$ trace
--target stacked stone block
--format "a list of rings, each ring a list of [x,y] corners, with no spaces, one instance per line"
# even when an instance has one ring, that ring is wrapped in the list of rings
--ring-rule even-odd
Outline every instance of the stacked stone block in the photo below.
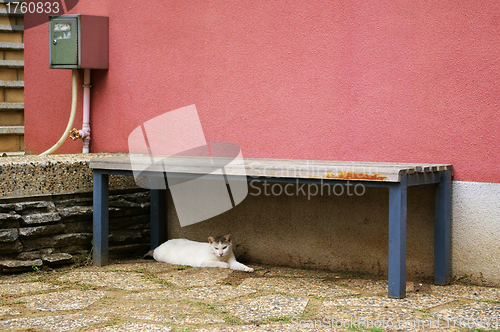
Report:
[[[7,273],[32,269],[38,269],[42,267],[75,262],[88,258],[92,251],[92,199],[91,194],[85,195],[63,195],[55,197],[38,198],[33,201],[16,201],[4,203],[0,203],[0,268],[3,273]],[[140,256],[149,250],[149,192],[127,192],[110,196],[110,258],[118,258]]]

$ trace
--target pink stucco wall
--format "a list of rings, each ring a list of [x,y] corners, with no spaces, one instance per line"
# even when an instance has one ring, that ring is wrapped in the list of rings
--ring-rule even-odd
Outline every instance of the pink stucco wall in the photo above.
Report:
[[[244,157],[442,163],[451,163],[456,167],[455,180],[500,182],[500,173],[495,169],[500,163],[499,141],[500,137],[500,1],[462,1],[267,1],[151,1],[147,4],[135,1],[81,1],[70,13],[104,15],[110,17],[110,71],[93,71],[91,152],[127,151],[127,137],[136,126],[167,111],[195,103],[208,141],[227,141],[240,145]],[[65,128],[71,100],[71,74],[69,70],[48,69],[48,28],[46,24],[25,31],[26,100],[25,105],[26,151],[40,153],[54,144]],[[81,143],[68,140],[58,153],[81,152]],[[75,126],[81,129],[81,104]]]

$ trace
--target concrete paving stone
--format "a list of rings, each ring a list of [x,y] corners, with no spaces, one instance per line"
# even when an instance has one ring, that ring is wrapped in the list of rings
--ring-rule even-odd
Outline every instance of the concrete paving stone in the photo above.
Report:
[[[0,276],[0,330],[61,331],[180,331],[188,328],[194,331],[256,332],[271,331],[322,331],[373,330],[378,327],[387,331],[466,331],[476,327],[483,330],[500,329],[500,288],[459,285],[436,286],[407,283],[408,298],[398,300],[387,298],[387,280],[337,277],[329,272],[251,265],[258,270],[249,274],[228,269],[183,267],[151,261],[134,260],[118,262],[104,267],[74,267],[56,272],[34,272]],[[75,310],[61,313],[54,310]]]
[[[388,280],[356,279],[339,279],[337,285],[351,287],[357,289],[361,292],[368,292],[376,294],[387,294],[388,288]],[[407,293],[414,291],[415,287],[413,282],[406,282],[406,289]]]
[[[17,295],[25,293],[30,293],[42,291],[56,289],[60,287],[58,286],[49,284],[41,282],[35,282],[33,283],[20,283],[16,284],[12,283],[6,284],[0,284],[0,294],[5,295]]]
[[[405,308],[409,309],[426,310],[455,301],[454,298],[444,296],[438,297],[427,294],[409,294],[405,299],[397,299],[389,298],[386,296],[360,297],[339,299],[331,301],[330,305],[357,307],[363,306],[376,307]]]
[[[199,301],[207,303],[215,303],[224,302],[232,299],[250,294],[255,293],[255,289],[221,285],[214,285],[216,286],[199,287],[183,290],[178,289],[174,290],[164,290],[130,294],[124,298],[131,299],[137,299],[141,300],[148,299],[185,300]]]
[[[4,305],[0,306],[0,316],[21,315],[19,314],[22,314],[18,311],[14,310],[14,309],[7,306],[2,306]]]
[[[325,324],[324,327],[333,326],[355,330],[359,330],[380,329],[390,331],[456,331],[452,326],[449,330],[444,321],[440,321],[430,315],[426,315],[411,309],[401,308],[369,307],[346,307],[337,305],[334,301],[324,301],[322,306],[318,311],[315,319]]]
[[[19,302],[26,302],[26,308],[33,310],[46,311],[69,310],[77,310],[84,309],[105,296],[106,292],[89,290],[90,291],[68,290],[69,291],[55,292],[23,297],[19,298]]]
[[[103,272],[91,271],[74,271],[76,272],[71,272],[66,275],[60,277],[56,280],[64,282],[84,284],[88,284],[99,287],[116,288],[126,290],[147,290],[165,287],[163,285],[144,279],[145,274],[134,272],[112,271]]]
[[[294,316],[300,315],[305,309],[309,300],[306,298],[287,296],[275,294],[273,294],[255,298],[242,300],[234,302],[225,306],[225,310],[246,322],[258,322],[270,318],[274,318]]]
[[[284,325],[270,324],[265,324],[263,325],[259,324],[257,325],[244,325],[233,327],[224,327],[204,328],[193,330],[193,332],[258,332],[317,332],[338,332],[349,331],[348,329],[338,328],[323,328],[305,327],[306,325],[302,326],[298,324],[288,324]]]
[[[477,286],[455,285],[439,286],[435,285],[431,285],[431,289],[432,291],[441,295],[459,298],[465,298],[473,300],[480,300],[493,301],[500,302],[500,288],[484,287]]]
[[[215,285],[223,280],[229,276],[233,271],[229,269],[219,268],[187,268],[182,270],[176,270],[171,272],[165,273],[157,274],[157,277],[173,284],[174,286],[182,288],[187,288],[199,286],[210,286]]]
[[[320,298],[325,298],[345,296],[351,296],[360,294],[354,291],[337,286],[329,282],[325,282],[321,279],[301,278],[246,278],[238,288],[253,288],[266,291],[274,291],[274,292],[290,294],[298,296],[308,296]]]
[[[134,306],[127,306],[125,307],[118,305],[109,306],[100,310],[101,314],[109,316],[112,315],[120,317],[129,317],[144,320],[148,320],[170,324],[208,324],[223,323],[224,319],[218,317],[208,312],[207,309],[196,305],[185,303],[167,303],[163,301],[157,300],[156,301],[138,302],[134,303]]]
[[[453,308],[446,309],[431,315],[441,319],[442,322],[449,322],[450,325],[456,328],[472,330],[472,329],[491,330],[500,330],[500,304],[494,304],[482,302],[475,302],[466,304]]]
[[[154,332],[158,331],[160,332],[167,331],[171,331],[172,327],[167,326],[150,324],[140,323],[126,323],[117,325],[102,327],[96,329],[90,330],[93,332],[150,332]]]
[[[68,314],[70,315],[47,316],[23,318],[17,318],[8,320],[0,321],[0,328],[5,329],[10,329],[16,331],[20,329],[29,329],[35,331],[45,330],[58,332],[61,331],[67,331],[78,328],[86,327],[108,321],[109,317],[91,315],[89,314]]]
[[[289,277],[312,278],[339,278],[340,275],[332,272],[320,270],[309,270],[297,268],[283,267],[274,267],[272,266],[259,265],[255,266],[251,266],[256,270],[263,270],[266,277]]]
[[[121,271],[135,272],[140,271],[143,273],[153,273],[168,272],[176,270],[180,267],[179,266],[170,264],[162,263],[157,262],[153,260],[145,260],[144,262],[124,263],[117,263],[106,266],[106,271],[112,271],[116,270]]]

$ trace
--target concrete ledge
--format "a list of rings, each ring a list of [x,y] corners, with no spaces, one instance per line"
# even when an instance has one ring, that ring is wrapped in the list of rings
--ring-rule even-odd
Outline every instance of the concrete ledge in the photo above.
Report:
[[[24,31],[24,25],[7,25],[4,24],[0,25],[0,31],[5,32],[20,32]],[[1,0],[0,3],[2,3]]]
[[[0,11],[0,16],[16,16],[21,17],[24,15],[20,10],[14,11],[10,11],[6,8],[1,8]],[[3,1],[2,1],[2,3],[7,3]],[[13,2],[11,1],[6,1],[9,2]]]
[[[39,156],[30,155],[6,157],[0,158],[0,199],[55,195],[80,193],[85,192],[92,192],[93,184],[92,171],[89,167],[90,159],[94,158],[116,156],[126,156],[126,154],[115,154],[101,153],[99,154],[81,154],[61,155]],[[110,190],[118,190],[136,188],[133,177],[127,176],[110,176]]]
[[[0,67],[5,68],[15,68],[19,69],[20,68],[24,68],[24,60],[0,60]],[[23,45],[24,44],[16,43],[4,43],[0,42],[0,49],[5,50],[18,50],[22,49],[21,46],[17,46],[19,45]]]
[[[2,80],[4,81],[0,81],[0,87],[7,88],[24,88],[24,81],[8,81]],[[1,27],[0,30],[1,32]]]
[[[24,110],[24,103],[12,102],[0,102],[0,111],[7,110]],[[1,66],[1,61],[3,60],[0,60],[0,68]]]
[[[17,135],[24,134],[24,126],[0,126],[0,135],[13,135],[11,134]]]

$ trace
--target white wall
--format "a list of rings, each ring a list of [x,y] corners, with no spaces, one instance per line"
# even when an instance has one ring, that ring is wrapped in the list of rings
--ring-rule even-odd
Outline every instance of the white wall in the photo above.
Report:
[[[500,285],[500,184],[496,183],[467,182],[462,181],[453,181],[452,214],[452,272],[454,277],[461,277],[467,275],[471,281],[491,285]]]

